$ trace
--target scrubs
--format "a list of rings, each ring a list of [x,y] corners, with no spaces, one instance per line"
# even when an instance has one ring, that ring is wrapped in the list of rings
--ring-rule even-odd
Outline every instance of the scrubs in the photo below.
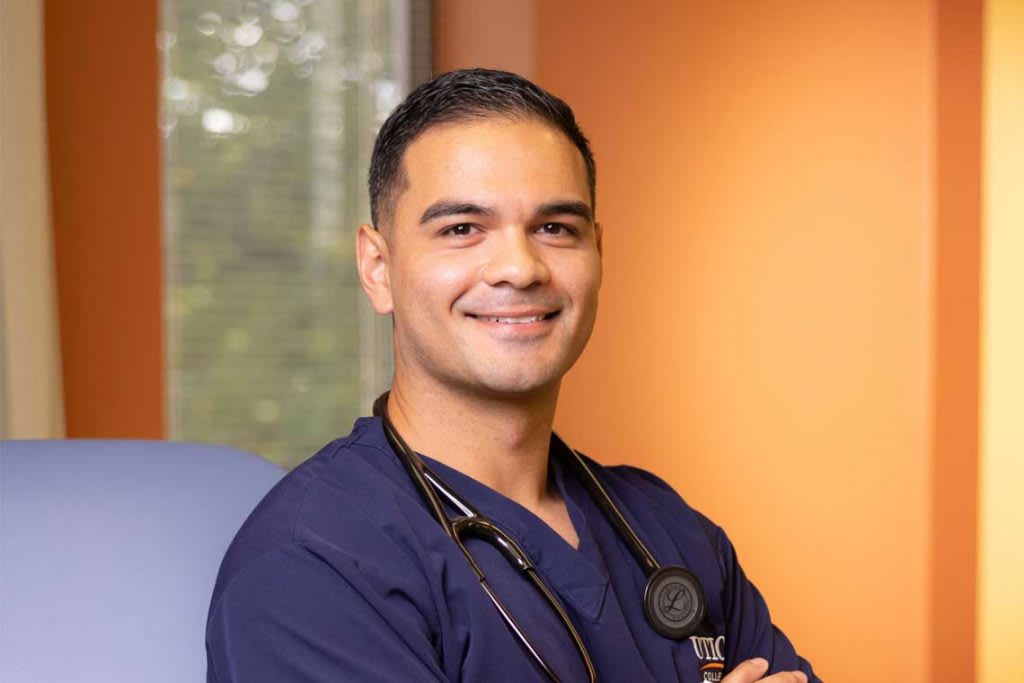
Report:
[[[333,442],[287,476],[264,499],[239,531],[223,562],[212,599],[207,631],[208,683],[271,681],[538,681],[547,680],[505,625],[463,556],[429,512],[385,438],[380,418],[361,418],[350,435]],[[816,681],[810,665],[773,624],[763,598],[742,571],[727,535],[655,476],[633,467],[604,467],[587,460],[621,511],[661,564],[682,564],[699,577],[706,594],[708,615],[698,635],[678,642],[658,635],[647,622],[641,605],[645,578],[633,556],[564,462],[565,453],[551,452],[551,474],[563,497],[580,542],[576,550],[527,509],[480,483],[426,456],[423,460],[463,498],[518,540],[565,608],[591,654],[600,681],[717,681],[739,662],[758,655],[770,661],[770,672],[799,669]],[[502,601],[563,682],[587,680],[582,662],[560,620],[533,587],[488,543],[470,538],[466,543]]]

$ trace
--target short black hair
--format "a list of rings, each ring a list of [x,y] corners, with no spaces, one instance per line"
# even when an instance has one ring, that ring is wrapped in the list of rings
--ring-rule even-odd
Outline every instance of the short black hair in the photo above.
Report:
[[[596,167],[589,143],[577,124],[573,111],[565,102],[521,76],[510,72],[477,68],[446,72],[415,88],[389,116],[378,133],[372,153],[368,182],[372,223],[377,228],[381,219],[390,220],[393,216],[393,204],[407,183],[402,164],[406,149],[420,135],[435,125],[496,117],[514,118],[533,118],[548,124],[565,134],[581,153],[585,164],[592,208],[596,201]]]

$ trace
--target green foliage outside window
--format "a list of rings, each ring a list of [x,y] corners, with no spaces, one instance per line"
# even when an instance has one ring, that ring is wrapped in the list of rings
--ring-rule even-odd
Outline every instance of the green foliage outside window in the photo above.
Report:
[[[387,321],[376,317],[363,300],[353,264],[354,227],[369,218],[364,178],[376,129],[408,89],[407,45],[401,44],[404,3],[364,0],[164,0],[163,27],[158,39],[165,60],[160,127],[164,138],[164,231],[168,399],[172,439],[221,443],[249,450],[286,465],[295,465],[335,436],[348,432],[354,417],[368,412],[373,395],[387,386],[390,354]]]

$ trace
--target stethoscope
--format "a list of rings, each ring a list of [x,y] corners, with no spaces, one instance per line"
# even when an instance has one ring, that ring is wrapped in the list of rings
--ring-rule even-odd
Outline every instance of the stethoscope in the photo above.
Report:
[[[567,613],[540,577],[529,557],[514,539],[460,497],[431,470],[403,439],[389,418],[387,407],[388,391],[374,402],[373,414],[382,418],[386,438],[404,466],[436,520],[459,548],[479,580],[484,591],[516,638],[551,681],[560,680],[487,583],[486,576],[464,544],[462,538],[477,538],[488,542],[502,553],[508,562],[529,580],[546,600],[566,628],[587,670],[590,682],[596,681],[596,672],[588,651]],[[655,631],[668,638],[681,640],[695,634],[705,615],[706,605],[702,585],[693,573],[679,565],[661,566],[625,519],[604,488],[582,457],[555,434],[554,438],[572,455],[568,460],[575,468],[583,485],[639,563],[646,577],[643,599],[644,614]],[[460,517],[449,517],[438,493],[460,512]]]

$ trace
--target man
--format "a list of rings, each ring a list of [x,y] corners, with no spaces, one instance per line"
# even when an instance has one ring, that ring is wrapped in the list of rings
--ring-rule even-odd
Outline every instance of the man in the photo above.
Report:
[[[604,467],[578,455],[551,435],[560,381],[582,352],[595,322],[601,275],[601,226],[594,221],[596,165],[568,105],[515,74],[471,70],[447,73],[416,89],[383,124],[369,169],[372,224],[360,226],[357,239],[358,270],[364,290],[378,313],[393,316],[395,378],[376,418],[360,418],[351,434],[328,445],[274,488],[247,521],[226,556],[214,592],[208,625],[209,681],[517,681],[544,680],[671,681],[816,681],[810,666],[772,624],[764,600],[742,572],[726,535],[653,475],[630,467]],[[463,541],[472,561],[451,536],[450,520],[473,507],[524,550],[552,596],[549,602],[527,572],[512,566],[504,551],[474,536]],[[414,484],[424,467],[452,489],[451,497],[428,481]],[[670,565],[666,580],[649,589],[646,575]],[[637,550],[621,526],[628,524],[646,550]],[[671,622],[685,612],[693,623],[677,630]]]

